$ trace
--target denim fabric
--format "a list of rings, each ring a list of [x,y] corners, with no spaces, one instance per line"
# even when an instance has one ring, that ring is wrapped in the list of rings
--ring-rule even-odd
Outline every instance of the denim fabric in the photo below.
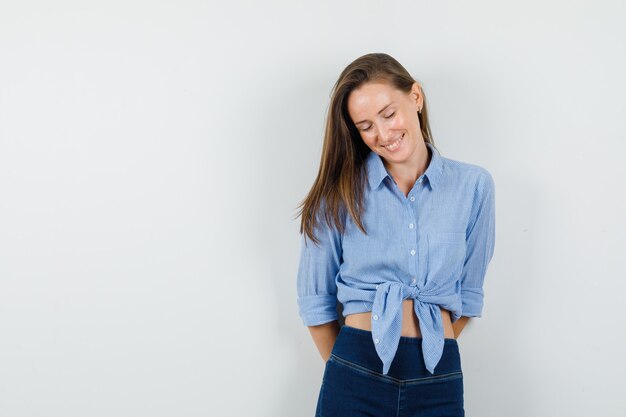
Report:
[[[459,348],[456,339],[445,338],[442,356],[433,375],[426,369],[421,350],[421,338],[407,337],[401,336],[398,348],[388,373],[382,375],[382,363],[375,350],[371,332],[344,325],[341,328],[330,357],[326,364],[317,404],[315,417],[359,417],[363,416],[382,417],[464,417],[463,378]]]
[[[367,236],[353,222],[351,216],[345,215],[345,229],[342,234],[334,227],[329,227],[320,212],[315,234],[320,240],[320,246],[302,236],[297,282],[299,312],[305,326],[314,326],[338,320],[337,303],[343,304],[343,315],[372,311],[372,337],[378,354],[384,365],[383,374],[387,373],[395,353],[401,331],[402,305],[404,299],[412,299],[424,342],[422,352],[428,370],[432,372],[439,360],[444,346],[444,334],[440,308],[450,311],[452,323],[462,316],[481,317],[484,296],[483,287],[486,271],[494,252],[495,238],[495,186],[491,174],[483,167],[442,157],[431,144],[426,144],[431,156],[429,164],[407,195],[400,190],[377,153],[370,152],[364,162],[367,174],[364,192],[364,211],[362,220]]]

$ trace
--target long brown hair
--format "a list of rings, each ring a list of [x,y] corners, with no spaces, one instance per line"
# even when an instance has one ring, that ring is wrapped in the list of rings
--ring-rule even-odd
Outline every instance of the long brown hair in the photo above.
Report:
[[[296,217],[301,216],[300,234],[304,233],[317,244],[320,244],[314,233],[318,221],[325,220],[328,227],[334,227],[342,233],[345,227],[345,213],[349,213],[355,223],[363,233],[367,234],[361,220],[366,175],[363,165],[371,149],[364,143],[348,112],[347,103],[350,93],[367,82],[380,81],[386,82],[393,87],[408,94],[416,81],[400,63],[388,54],[380,53],[370,53],[357,58],[344,69],[332,89],[331,98],[326,124],[320,164],[317,177],[306,198],[297,206],[301,208]],[[423,107],[418,115],[422,135],[425,141],[434,145],[430,129],[426,99],[424,94]],[[322,210],[323,220],[318,214]]]

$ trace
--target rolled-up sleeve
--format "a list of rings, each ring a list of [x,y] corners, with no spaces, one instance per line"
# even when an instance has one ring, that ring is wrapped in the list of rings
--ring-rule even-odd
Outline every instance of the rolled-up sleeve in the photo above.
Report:
[[[460,280],[461,284],[462,310],[462,316],[475,317],[480,317],[482,313],[484,294],[483,285],[488,266],[493,256],[495,244],[495,185],[491,175],[486,171],[481,177],[477,191],[477,197],[472,214],[467,233],[467,252]]]
[[[311,326],[324,324],[338,319],[337,304],[337,292],[336,279],[342,260],[341,233],[334,227],[328,227],[322,216],[318,216],[318,222],[313,232],[320,242],[318,246],[311,239],[305,238],[305,234],[301,235],[300,243],[301,247],[297,278],[297,300],[300,316],[304,325]]]

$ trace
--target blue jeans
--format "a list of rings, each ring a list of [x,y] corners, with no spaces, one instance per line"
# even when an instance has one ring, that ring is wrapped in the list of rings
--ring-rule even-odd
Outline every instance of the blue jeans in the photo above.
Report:
[[[448,338],[444,339],[444,351],[433,375],[426,369],[422,355],[421,338],[401,336],[397,352],[387,375],[382,375],[382,363],[375,350],[371,332],[344,325],[342,325],[330,357],[326,364],[317,404],[316,417],[362,416],[383,417],[464,417],[463,380],[459,348],[456,339]]]

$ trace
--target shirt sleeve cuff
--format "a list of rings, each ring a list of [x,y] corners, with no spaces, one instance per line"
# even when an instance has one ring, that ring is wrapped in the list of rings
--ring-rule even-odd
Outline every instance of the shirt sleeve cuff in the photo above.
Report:
[[[473,317],[481,317],[483,305],[484,292],[483,292],[482,288],[461,288],[462,308],[462,316]]]
[[[336,320],[339,318],[337,310],[337,299],[336,295],[310,295],[299,297],[297,300],[300,316],[305,326],[311,326],[324,324]]]

